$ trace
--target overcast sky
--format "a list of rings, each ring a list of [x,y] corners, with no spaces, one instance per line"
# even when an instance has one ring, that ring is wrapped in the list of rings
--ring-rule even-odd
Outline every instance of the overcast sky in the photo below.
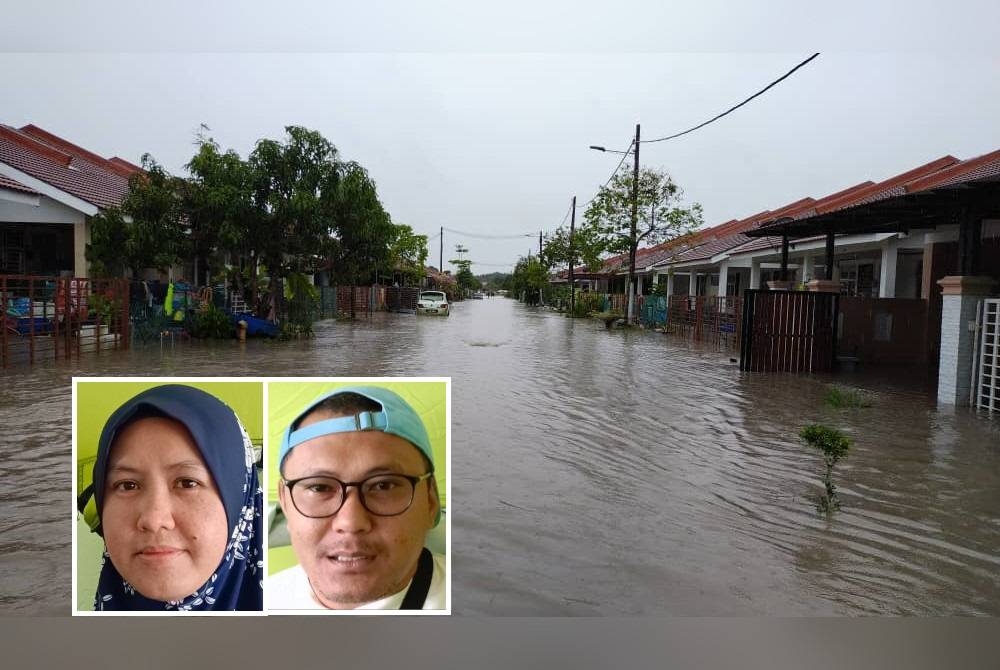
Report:
[[[26,9],[13,9],[0,60],[3,82],[0,122],[17,127],[31,122],[93,151],[138,162],[147,151],[173,173],[183,174],[199,124],[207,124],[217,142],[246,156],[260,137],[282,138],[286,124],[318,129],[345,157],[367,167],[392,218],[432,237],[445,228],[445,260],[459,243],[468,247],[477,273],[509,269],[520,256],[537,249],[538,231],[552,231],[564,221],[573,194],[583,204],[609,176],[621,157],[588,150],[591,143],[625,149],[638,122],[645,140],[682,131],[726,110],[819,50],[822,55],[767,93],[721,120],[678,140],[642,145],[642,164],[668,170],[712,225],[811,196],[817,198],[869,179],[877,181],[947,154],[963,159],[1000,149],[1000,56],[995,39],[1000,3],[972,3],[974,13],[919,0],[909,3],[905,34],[898,43],[879,27],[901,20],[898,11],[865,6],[865,20],[846,3],[841,14],[803,16],[798,3],[771,2],[778,9],[767,16],[709,1],[686,14],[639,1],[583,12],[577,3],[494,3],[486,13],[473,2],[377,3],[339,13],[325,3],[291,3],[275,14],[276,3],[242,3],[229,14],[184,0],[181,11],[135,9],[143,3],[108,2],[100,18],[84,3],[70,3],[41,22]],[[438,264],[438,238],[433,239],[429,263]]]

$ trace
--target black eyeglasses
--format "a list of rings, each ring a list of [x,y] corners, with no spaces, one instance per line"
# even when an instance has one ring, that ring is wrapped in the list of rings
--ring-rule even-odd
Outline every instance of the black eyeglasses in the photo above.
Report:
[[[299,513],[309,518],[327,518],[336,515],[344,504],[349,487],[356,488],[363,507],[369,512],[377,516],[395,516],[404,513],[412,504],[417,483],[434,476],[432,471],[419,476],[414,476],[394,473],[374,475],[356,482],[345,482],[331,476],[314,476],[284,481],[294,506]]]

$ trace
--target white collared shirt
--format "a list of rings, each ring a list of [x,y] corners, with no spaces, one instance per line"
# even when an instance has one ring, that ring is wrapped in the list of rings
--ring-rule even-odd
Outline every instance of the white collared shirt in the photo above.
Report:
[[[321,610],[326,609],[316,598],[304,570],[299,564],[268,577],[265,585],[269,610]],[[427,610],[443,610],[447,608],[446,591],[446,564],[444,555],[433,553],[433,571],[430,587],[422,609]],[[375,601],[359,605],[354,609],[377,610],[398,610],[412,581],[399,592]]]

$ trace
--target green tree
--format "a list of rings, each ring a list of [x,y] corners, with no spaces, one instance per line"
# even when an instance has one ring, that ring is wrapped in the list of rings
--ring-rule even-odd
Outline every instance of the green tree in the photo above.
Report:
[[[637,216],[635,231],[632,230],[633,170],[624,165],[597,194],[584,213],[586,234],[601,245],[606,253],[629,255],[629,294],[635,285],[635,254],[640,245],[656,245],[666,240],[678,238],[699,228],[703,224],[702,207],[697,202],[689,207],[681,207],[683,191],[665,171],[644,168],[640,170],[636,194]],[[633,319],[630,300],[629,322]]]
[[[120,207],[103,210],[91,220],[91,242],[86,245],[85,252],[95,276],[124,276],[128,270],[134,278],[145,268],[155,268],[164,271],[184,258],[189,250],[183,206],[179,194],[180,180],[172,176],[148,154],[142,157],[143,172],[135,174],[129,179],[129,191]]]
[[[219,274],[229,259],[245,263],[246,279],[240,270],[233,273],[232,280],[241,294],[245,293],[245,283],[256,287],[257,262],[255,253],[268,233],[266,220],[254,208],[250,166],[232,149],[222,153],[214,139],[198,134],[198,151],[186,166],[191,176],[183,185],[183,204],[189,221],[192,250],[201,267],[206,267],[208,275]]]
[[[351,319],[355,318],[354,297],[354,287],[363,279],[368,279],[377,268],[385,265],[390,255],[390,246],[395,230],[390,217],[378,199],[375,183],[358,163],[348,163],[344,168],[334,203],[335,236],[330,244],[334,272],[340,281],[351,286]]]
[[[602,265],[601,256],[606,252],[606,245],[602,238],[598,236],[596,226],[584,226],[574,230],[571,248],[570,241],[569,227],[561,226],[545,238],[542,253],[542,262],[550,268],[557,267],[568,267],[571,260],[574,266],[582,271],[586,269],[596,271]]]
[[[388,255],[387,271],[391,274],[400,276],[402,285],[418,285],[425,274],[425,265],[428,255],[427,243],[428,239],[426,235],[415,234],[410,226],[403,224],[392,224],[392,232]]]
[[[343,194],[340,185],[342,169],[335,146],[317,132],[295,126],[287,126],[285,142],[268,139],[259,140],[248,160],[252,197],[252,221],[264,234],[255,240],[257,255],[270,271],[272,303],[276,305],[279,297],[277,280],[293,272],[313,273],[334,247],[333,235],[338,229],[337,212],[343,209]]]
[[[511,277],[509,290],[517,297],[526,303],[532,305],[540,303],[543,292],[548,285],[548,270],[536,256],[527,258],[521,257],[516,265]]]

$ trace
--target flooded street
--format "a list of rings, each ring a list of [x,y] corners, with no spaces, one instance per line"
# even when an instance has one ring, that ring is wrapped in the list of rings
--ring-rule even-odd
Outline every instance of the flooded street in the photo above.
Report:
[[[1000,614],[1000,420],[935,406],[932,390],[859,372],[834,379],[872,392],[871,408],[831,409],[822,401],[834,378],[740,373],[729,354],[695,347],[681,340],[648,331],[607,331],[595,320],[575,320],[498,298],[458,303],[449,318],[383,314],[355,323],[320,322],[313,340],[285,343],[205,342],[141,345],[129,351],[0,371],[0,611],[62,615],[70,609],[70,378],[75,375],[140,375],[451,376],[453,410],[451,497],[454,614],[487,615],[895,615]],[[801,427],[817,421],[842,429],[856,446],[834,471],[844,509],[830,519],[817,515],[811,498],[821,490],[822,460],[796,437]]]

